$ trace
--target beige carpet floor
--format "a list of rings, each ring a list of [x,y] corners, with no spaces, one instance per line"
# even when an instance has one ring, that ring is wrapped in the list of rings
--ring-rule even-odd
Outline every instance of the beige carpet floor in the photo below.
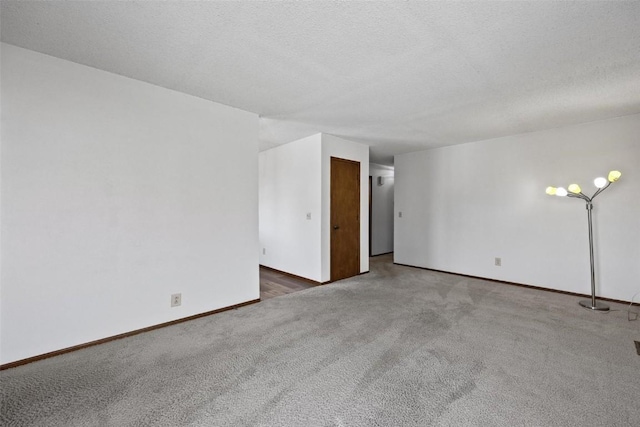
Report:
[[[633,342],[640,339],[640,321],[628,322],[626,306],[614,304],[611,313],[593,313],[578,306],[576,297],[395,265],[386,257],[373,258],[370,274],[276,298],[252,305],[0,372],[1,426],[427,426],[640,426],[640,359]]]

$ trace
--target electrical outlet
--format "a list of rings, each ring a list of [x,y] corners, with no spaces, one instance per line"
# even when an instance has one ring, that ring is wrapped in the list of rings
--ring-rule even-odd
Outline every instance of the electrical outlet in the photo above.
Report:
[[[265,255],[266,255],[266,248],[263,248],[262,250],[262,254]]]
[[[311,213],[307,213],[306,215],[306,219],[309,220],[311,220]]]
[[[495,260],[495,266],[501,266],[501,259],[500,257],[496,257]]]
[[[402,218],[402,214],[403,215],[401,211],[398,212],[398,217],[401,218]]]
[[[172,294],[171,297],[171,307],[176,307],[181,305],[181,293],[176,293],[178,294]]]

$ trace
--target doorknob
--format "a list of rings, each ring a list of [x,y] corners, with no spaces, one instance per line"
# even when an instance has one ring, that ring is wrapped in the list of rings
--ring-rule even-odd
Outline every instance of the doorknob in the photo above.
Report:
[[[340,227],[338,225],[334,225],[333,228],[335,230],[339,229]]]

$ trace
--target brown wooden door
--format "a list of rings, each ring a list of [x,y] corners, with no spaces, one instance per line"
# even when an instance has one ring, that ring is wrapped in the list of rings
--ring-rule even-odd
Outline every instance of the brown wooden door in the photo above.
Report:
[[[334,281],[357,275],[360,271],[360,162],[331,157],[331,246],[331,281]]]
[[[369,257],[372,257],[372,226],[373,222],[372,211],[372,176],[369,176],[369,198],[368,215],[369,223],[368,232],[369,242],[368,253]]]

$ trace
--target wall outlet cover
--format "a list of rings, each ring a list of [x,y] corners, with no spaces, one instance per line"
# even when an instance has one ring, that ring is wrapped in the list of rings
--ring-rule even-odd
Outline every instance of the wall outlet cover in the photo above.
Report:
[[[171,297],[171,307],[176,307],[181,305],[181,293],[176,293],[178,294],[172,294]]]

